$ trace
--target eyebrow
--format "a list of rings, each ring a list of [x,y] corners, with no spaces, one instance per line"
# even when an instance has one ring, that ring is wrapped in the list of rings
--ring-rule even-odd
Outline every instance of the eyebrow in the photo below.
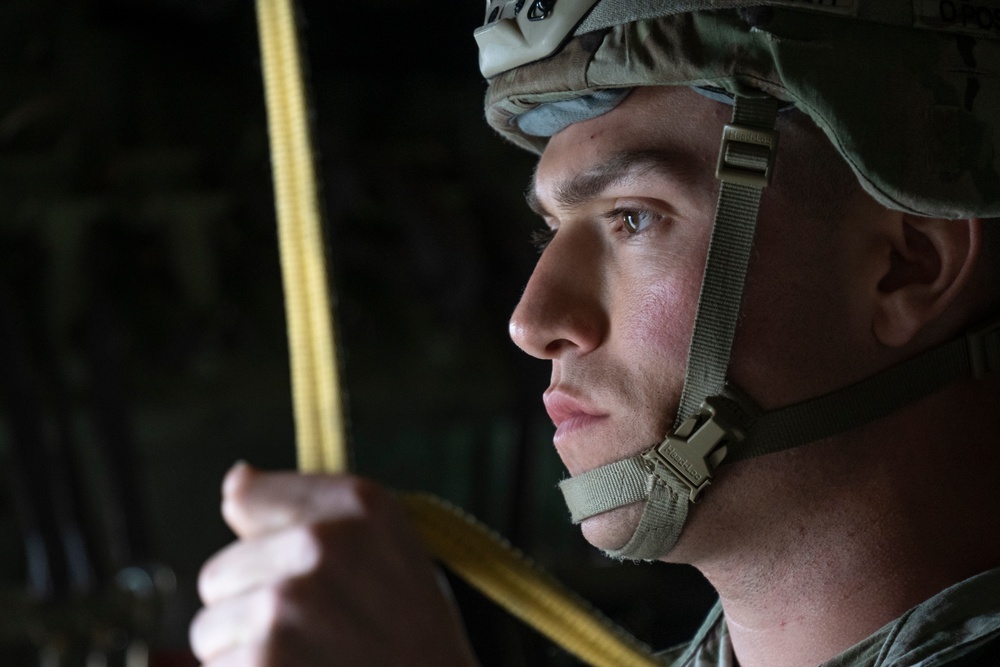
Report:
[[[623,183],[630,179],[653,174],[675,181],[682,185],[690,184],[697,179],[695,162],[685,155],[675,152],[651,151],[624,151],[613,154],[610,158],[590,170],[576,175],[556,187],[553,196],[556,203],[565,208],[571,208],[581,205],[598,197],[611,186]],[[550,215],[538,198],[536,190],[537,170],[525,195],[527,206],[539,216],[544,217]]]

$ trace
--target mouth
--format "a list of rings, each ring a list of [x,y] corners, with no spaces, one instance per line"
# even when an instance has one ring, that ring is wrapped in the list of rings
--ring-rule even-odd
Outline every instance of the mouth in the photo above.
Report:
[[[571,436],[576,435],[608,419],[609,415],[598,407],[590,405],[585,401],[558,390],[549,389],[542,398],[548,414],[556,427],[553,443],[560,452],[564,452],[564,446]]]

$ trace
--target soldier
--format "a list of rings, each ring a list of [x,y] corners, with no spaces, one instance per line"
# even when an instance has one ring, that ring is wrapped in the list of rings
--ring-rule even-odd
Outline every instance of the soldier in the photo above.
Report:
[[[667,665],[1000,665],[1000,499],[992,486],[1000,476],[998,394],[1000,351],[1000,188],[1000,43],[994,3],[883,0],[626,2],[613,0],[493,0],[477,37],[488,90],[487,119],[502,136],[541,155],[527,199],[545,223],[541,257],[511,320],[511,338],[529,354],[552,362],[552,380],[544,401],[557,429],[554,443],[571,476],[561,489],[587,540],[614,557],[691,563],[716,587],[721,601],[691,643],[663,654]],[[371,482],[348,477],[266,475],[238,465],[226,478],[223,513],[241,539],[206,565],[200,584],[206,608],[192,626],[193,645],[206,664],[473,664],[461,627],[424,554],[391,496]]]

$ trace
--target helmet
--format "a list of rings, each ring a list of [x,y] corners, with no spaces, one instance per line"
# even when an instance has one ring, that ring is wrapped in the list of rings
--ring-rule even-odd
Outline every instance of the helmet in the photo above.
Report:
[[[952,218],[1000,217],[1000,3],[896,0],[827,0],[818,2],[761,0],[642,2],[619,0],[535,0],[530,9],[502,19],[526,2],[493,0],[486,16],[497,16],[477,31],[481,68],[490,81],[485,113],[491,126],[516,144],[540,153],[547,138],[532,133],[530,120],[571,101],[601,99],[601,92],[653,85],[684,85],[724,91],[732,95],[766,93],[793,104],[812,118],[850,165],[867,191],[887,207],[928,216]],[[549,17],[539,20],[537,6],[548,7]],[[537,36],[549,20],[554,33]],[[751,6],[754,10],[723,11],[719,8]]]
[[[951,219],[1000,216],[1000,0],[488,0],[485,25],[476,31],[481,68],[489,83],[485,104],[488,123],[511,142],[540,154],[551,135],[568,125],[608,112],[637,86],[683,85],[734,104],[734,119],[722,137],[717,173],[722,183],[680,406],[671,434],[641,454],[564,481],[561,485],[574,521],[643,499],[647,504],[633,539],[610,556],[652,560],[667,552],[679,536],[689,505],[704,491],[718,465],[792,447],[848,430],[904,407],[958,378],[1000,370],[1000,319],[985,323],[952,341],[857,384],[765,414],[725,380],[761,190],[767,185],[777,146],[775,118],[779,108],[790,104],[810,117],[846,161],[865,190],[886,207],[913,214]]]

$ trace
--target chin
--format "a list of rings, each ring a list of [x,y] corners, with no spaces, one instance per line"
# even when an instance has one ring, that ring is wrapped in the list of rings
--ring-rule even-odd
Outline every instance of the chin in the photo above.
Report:
[[[612,550],[620,548],[626,544],[633,534],[642,514],[644,503],[638,502],[597,515],[584,520],[580,525],[583,536],[594,547],[604,550]]]

